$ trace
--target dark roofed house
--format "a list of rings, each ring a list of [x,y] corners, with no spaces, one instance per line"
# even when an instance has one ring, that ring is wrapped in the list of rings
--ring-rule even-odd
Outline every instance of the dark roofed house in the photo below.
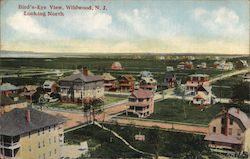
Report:
[[[25,98],[21,97],[20,96],[16,94],[13,94],[8,96],[2,95],[1,94],[0,110],[0,116],[5,113],[10,111],[16,108],[23,108],[27,107],[27,102]]]
[[[231,108],[227,111],[223,111],[216,116],[209,124],[209,128],[208,132],[205,137],[205,140],[209,142],[209,146],[213,148],[227,149],[230,150],[239,151],[250,152],[250,120],[248,116],[238,108]]]
[[[248,72],[244,74],[243,77],[243,82],[250,82],[250,72]]]
[[[70,102],[81,103],[83,99],[85,101],[86,99],[95,100],[101,100],[104,96],[104,87],[103,85],[104,81],[102,76],[93,75],[89,75],[87,69],[84,69],[83,72],[77,74],[73,74],[69,76],[65,77],[59,81],[59,85],[61,89],[61,92],[60,92],[62,100],[65,102]]]
[[[142,117],[146,117],[153,113],[154,111],[154,94],[151,90],[137,89],[139,90],[134,90],[129,97],[129,101],[128,105],[129,107],[126,112],[128,114],[134,114],[141,118]]]
[[[170,72],[166,72],[165,76],[163,80],[162,86],[166,88],[171,88],[175,87],[177,83],[176,79],[176,75],[175,74]]]
[[[3,94],[7,96],[10,94],[17,93],[19,92],[17,91],[21,89],[20,88],[16,86],[9,83],[2,83],[0,86],[0,90],[1,94]]]
[[[37,159],[46,154],[45,158],[56,158],[60,158],[61,151],[64,141],[63,126],[64,120],[58,117],[50,115],[40,111],[30,108],[23,108],[21,109],[17,108],[4,114],[0,117],[0,147],[1,149],[0,154],[0,158],[8,158]],[[49,157],[48,150],[51,150],[57,153],[52,153],[50,157]]]
[[[118,77],[119,87],[120,90],[123,91],[134,91],[135,85],[135,81],[136,81],[134,77],[131,75],[122,75]]]

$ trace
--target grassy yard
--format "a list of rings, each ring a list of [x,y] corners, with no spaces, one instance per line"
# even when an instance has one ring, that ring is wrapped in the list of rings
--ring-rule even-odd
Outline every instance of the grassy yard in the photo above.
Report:
[[[241,75],[237,75],[227,78],[223,80],[215,81],[217,82],[213,83],[213,87],[212,90],[213,94],[217,96],[217,97],[224,98],[231,98],[232,96],[234,86],[235,86],[241,83],[242,81],[242,73]]]
[[[69,110],[82,110],[81,105],[79,105],[71,103],[66,103],[57,102],[53,103],[49,103],[44,106],[55,108],[59,108]],[[104,103],[105,104],[98,104],[93,107],[97,109],[100,108],[102,106],[107,105],[113,103],[115,103],[122,100],[126,99],[125,97],[115,96],[105,96]]]
[[[153,114],[149,117],[147,118],[151,119],[169,121],[200,124],[208,124],[215,115],[221,111],[223,107],[227,108],[232,107],[238,107],[243,111],[250,115],[250,106],[241,105],[227,104],[222,104],[218,103],[209,108],[202,111],[198,109],[192,104],[190,104],[186,101],[179,100],[175,99],[168,99],[163,101],[155,103],[155,110]],[[184,108],[185,106],[186,114],[186,119],[184,113]]]
[[[89,148],[91,156],[90,158],[133,158],[148,157],[143,155],[142,155],[128,148],[123,142],[116,138],[113,134],[98,127],[94,125],[92,125],[65,134],[65,142],[69,144],[80,144],[80,142],[84,141],[88,141]]]

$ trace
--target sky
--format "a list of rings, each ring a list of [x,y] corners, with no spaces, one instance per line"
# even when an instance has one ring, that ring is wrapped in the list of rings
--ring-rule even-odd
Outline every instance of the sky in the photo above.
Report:
[[[1,50],[67,53],[171,53],[184,53],[245,54],[249,53],[249,0],[146,0],[94,0],[90,1],[86,0],[1,0]],[[93,10],[67,10],[66,5],[76,5],[84,7],[92,6]],[[30,9],[25,9],[18,7],[27,5],[38,6],[45,6],[46,10]],[[24,15],[28,13],[39,12],[45,12],[46,16],[36,16]],[[63,12],[63,16],[47,16],[48,12]],[[64,10],[49,10],[50,5],[62,6]],[[98,5],[101,9],[93,9]]]

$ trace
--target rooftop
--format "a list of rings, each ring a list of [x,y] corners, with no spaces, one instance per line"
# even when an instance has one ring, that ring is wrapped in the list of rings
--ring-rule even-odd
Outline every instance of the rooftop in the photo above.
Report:
[[[30,108],[21,108],[23,109],[16,108],[10,112],[3,114],[0,118],[0,135],[12,136],[16,136],[43,128],[63,123],[65,121],[64,120],[58,117],[50,115],[46,113]],[[26,120],[26,113],[28,109],[30,112],[30,122]]]
[[[149,90],[137,89],[139,90],[133,90],[135,91],[131,93],[130,97],[141,98],[141,99],[150,98],[153,96],[153,92]]]
[[[19,88],[14,85],[13,85],[9,83],[2,83],[4,84],[0,85],[0,91],[5,91],[14,90],[18,90]]]
[[[84,82],[88,82],[101,81],[103,80],[102,76],[92,75],[84,75],[83,73],[79,73],[77,74],[73,74],[69,76],[67,76],[60,80],[61,81],[73,81],[79,79],[83,81]]]

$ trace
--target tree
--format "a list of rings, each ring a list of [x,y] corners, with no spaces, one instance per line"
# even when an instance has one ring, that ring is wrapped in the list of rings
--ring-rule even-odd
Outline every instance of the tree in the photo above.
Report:
[[[233,90],[232,97],[232,101],[236,103],[244,103],[244,100],[249,100],[250,98],[250,83],[246,82],[243,82],[237,85],[232,88]]]
[[[159,128],[160,127],[153,127],[153,129],[149,129],[148,134],[148,141],[147,139],[148,143],[152,146],[155,156],[155,159],[158,159],[159,155],[160,147],[162,147],[163,144],[161,132]]]

